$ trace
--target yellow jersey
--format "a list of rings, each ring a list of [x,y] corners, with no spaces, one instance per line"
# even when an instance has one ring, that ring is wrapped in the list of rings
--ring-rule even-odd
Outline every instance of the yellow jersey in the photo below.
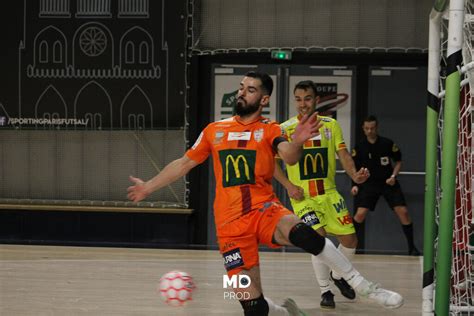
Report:
[[[342,149],[346,149],[341,127],[335,119],[323,116],[319,116],[323,124],[319,131],[320,134],[305,142],[302,155],[298,163],[292,166],[286,165],[289,180],[294,184],[303,188],[305,192],[305,196],[315,196],[324,194],[328,191],[336,188],[335,180],[336,166],[336,152]],[[287,139],[291,142],[292,136],[299,121],[299,117],[295,116],[284,122],[280,126],[284,132]]]

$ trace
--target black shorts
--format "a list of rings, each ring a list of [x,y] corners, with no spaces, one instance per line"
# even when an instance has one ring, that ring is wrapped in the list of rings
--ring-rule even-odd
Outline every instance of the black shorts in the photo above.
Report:
[[[406,206],[405,199],[399,183],[397,182],[392,186],[385,183],[381,184],[377,183],[365,183],[359,186],[359,191],[355,198],[355,202],[356,208],[359,207],[367,208],[372,211],[374,210],[377,202],[380,196],[382,195],[392,209],[397,206]]]

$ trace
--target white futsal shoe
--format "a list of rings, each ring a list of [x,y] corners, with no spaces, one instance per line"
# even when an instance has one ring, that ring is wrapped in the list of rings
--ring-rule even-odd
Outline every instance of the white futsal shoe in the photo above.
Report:
[[[379,284],[368,282],[368,286],[365,286],[365,288],[361,288],[360,291],[356,291],[362,296],[370,300],[379,304],[386,308],[393,309],[399,308],[403,305],[404,301],[403,297],[400,294],[393,291],[387,290],[379,287]],[[358,286],[361,287],[362,285]]]
[[[289,298],[288,298],[286,299],[285,299],[282,305],[288,312],[290,316],[306,316],[306,314],[300,310],[296,303],[293,299]]]

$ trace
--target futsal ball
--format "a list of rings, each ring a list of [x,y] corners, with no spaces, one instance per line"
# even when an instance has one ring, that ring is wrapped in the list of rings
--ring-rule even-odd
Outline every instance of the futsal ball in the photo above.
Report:
[[[161,276],[159,284],[159,289],[162,299],[168,304],[172,306],[181,306],[192,299],[192,293],[195,288],[194,282],[192,278],[188,273],[180,271],[171,271]]]

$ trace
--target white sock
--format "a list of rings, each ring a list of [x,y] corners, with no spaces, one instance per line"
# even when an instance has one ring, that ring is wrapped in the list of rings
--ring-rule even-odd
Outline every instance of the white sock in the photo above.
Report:
[[[286,308],[283,307],[279,305],[277,305],[271,300],[267,297],[265,297],[265,299],[267,302],[269,306],[269,316],[290,316]]]
[[[342,277],[357,291],[356,288],[359,284],[365,280],[360,274],[352,265],[350,261],[338,250],[330,240],[326,238],[325,246],[321,253],[316,257],[326,264],[335,272]]]
[[[338,249],[351,263],[353,259],[353,258],[355,254],[356,250],[355,248],[348,248],[344,246],[340,243],[338,247]],[[342,277],[334,271],[333,270],[332,274],[335,279],[339,279]]]
[[[329,278],[330,268],[316,256],[313,255],[311,256],[313,268],[322,294],[330,290],[330,283]]]

